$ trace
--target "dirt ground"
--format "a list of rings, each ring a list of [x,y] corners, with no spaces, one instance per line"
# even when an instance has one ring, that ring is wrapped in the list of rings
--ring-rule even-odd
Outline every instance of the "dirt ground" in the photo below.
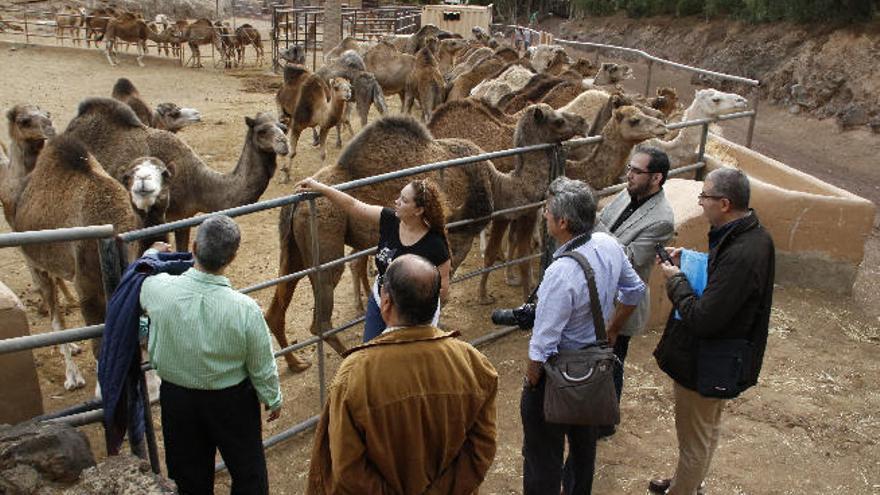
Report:
[[[722,438],[706,484],[710,493],[765,494],[836,493],[880,494],[880,449],[877,434],[880,423],[880,367],[876,358],[880,337],[880,319],[869,311],[877,308],[878,235],[875,228],[856,298],[794,288],[776,287],[769,343],[761,383],[726,408]],[[149,102],[171,101],[200,109],[206,122],[182,132],[181,137],[214,168],[229,172],[234,166],[244,134],[243,117],[275,109],[271,93],[251,91],[269,85],[260,69],[228,73],[180,68],[170,61],[147,58],[145,68],[136,67],[133,57],[122,55],[120,67],[110,68],[100,52],[0,44],[0,109],[21,102],[32,102],[51,112],[58,131],[63,130],[83,97],[108,94],[117,77],[129,77]],[[672,474],[676,455],[670,383],[650,358],[661,329],[652,329],[634,340],[627,364],[622,423],[615,437],[599,445],[595,490],[597,494],[644,493],[648,477]],[[763,106],[756,133],[756,149],[877,202],[880,198],[876,153],[880,146],[879,136],[861,132],[839,133],[833,124],[789,116],[776,108]],[[518,493],[521,489],[521,429],[518,406],[522,370],[529,334],[517,333],[482,348],[502,376],[498,408],[498,451],[481,493]],[[276,210],[243,217],[243,248],[229,275],[235,286],[242,287],[277,275]],[[90,398],[96,375],[89,350],[76,357],[87,379],[87,388],[73,392],[64,391],[62,357],[53,348],[35,352],[46,410],[58,409]],[[307,432],[269,450],[268,457],[272,494],[302,494],[313,435]],[[265,436],[277,433],[319,411],[317,370],[291,376],[279,360],[286,403],[281,420],[265,427]],[[441,320],[469,340],[494,329],[488,317],[491,308],[476,303],[477,283],[470,281],[455,287]],[[0,250],[0,279],[25,301],[34,334],[47,331],[50,323],[37,310],[38,297],[19,251],[13,249]],[[287,318],[288,336],[306,338],[313,304],[307,280],[299,286]],[[347,273],[337,292],[333,321],[342,322],[356,317]],[[320,167],[317,152],[303,138],[294,165],[295,178],[306,176]],[[515,306],[520,289],[506,286],[498,273],[490,281],[499,306]],[[675,82],[683,91],[690,77],[678,73],[659,71],[657,82]],[[98,427],[85,427],[96,453],[103,457],[103,440]],[[262,199],[289,195],[292,186],[272,182]],[[742,124],[727,125],[726,135],[741,140]],[[479,266],[478,254],[469,257],[459,274]],[[252,294],[266,308],[272,295],[268,290]],[[328,352],[329,376],[335,371],[340,358]],[[70,325],[81,323],[75,307],[68,310]],[[222,474],[217,481],[221,494],[229,479]],[[328,164],[340,151],[329,145]],[[0,122],[0,136],[8,135],[5,119]],[[352,344],[359,336],[357,331],[346,334]]]

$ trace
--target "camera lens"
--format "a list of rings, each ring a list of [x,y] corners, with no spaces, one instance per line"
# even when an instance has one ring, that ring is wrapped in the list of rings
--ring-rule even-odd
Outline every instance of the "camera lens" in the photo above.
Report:
[[[493,324],[500,325],[505,325],[510,326],[518,324],[517,320],[512,309],[498,309],[493,311],[491,317]]]

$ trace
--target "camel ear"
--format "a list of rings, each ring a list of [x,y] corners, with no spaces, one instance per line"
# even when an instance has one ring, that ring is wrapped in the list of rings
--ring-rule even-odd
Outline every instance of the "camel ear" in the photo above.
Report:
[[[12,109],[8,110],[6,114],[7,119],[10,124],[11,125],[15,120],[15,111],[13,107]]]
[[[534,111],[534,119],[536,123],[543,123],[546,118],[544,111],[541,107],[536,107]]]
[[[256,124],[256,122],[253,118],[246,116],[245,119],[246,124],[249,128],[253,128]]]
[[[621,112],[615,110],[613,114],[615,119],[618,123],[622,121],[624,118],[624,114]]]

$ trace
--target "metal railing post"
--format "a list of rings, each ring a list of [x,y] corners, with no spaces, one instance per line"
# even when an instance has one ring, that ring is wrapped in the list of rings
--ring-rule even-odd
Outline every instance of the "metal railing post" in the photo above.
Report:
[[[756,125],[756,121],[758,112],[759,98],[759,90],[757,86],[753,89],[753,108],[754,114],[750,118],[747,132],[746,143],[746,147],[750,149],[752,148],[752,143],[754,131]]]
[[[308,199],[309,207],[309,211],[310,233],[312,237],[312,263],[313,267],[317,267],[321,264],[320,255],[320,244],[318,236],[317,214],[315,198]],[[318,361],[319,395],[320,405],[319,410],[322,410],[326,396],[325,371],[324,346],[324,329],[320,327],[321,338],[316,345],[317,349]],[[318,289],[313,293],[317,294],[314,303],[314,312],[319,325],[322,323],[320,319],[322,302],[321,290],[322,284],[322,271],[319,269],[314,275],[313,282]]]
[[[647,64],[647,68],[646,83],[644,94],[647,98],[650,94],[652,79],[652,72],[654,61],[649,59]]]
[[[707,142],[708,137],[709,123],[703,123],[701,130],[701,138],[698,153],[698,162],[705,163],[705,153]],[[702,180],[705,173],[705,166],[695,171],[695,180]]]
[[[544,271],[552,262],[554,252],[556,248],[555,241],[549,234],[546,227],[546,222],[539,220],[541,223],[543,246],[543,251],[540,266],[539,276],[537,282],[538,285],[543,278]],[[565,175],[566,151],[562,144],[556,144],[550,152],[552,154],[548,182],[548,186],[557,178]]]

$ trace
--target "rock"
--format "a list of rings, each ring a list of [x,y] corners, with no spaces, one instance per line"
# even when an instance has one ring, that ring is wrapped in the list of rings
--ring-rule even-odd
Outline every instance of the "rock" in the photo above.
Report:
[[[134,456],[128,455],[111,456],[99,464],[83,471],[80,482],[64,491],[64,495],[81,495],[102,494],[106,495],[123,494],[148,494],[153,495],[177,493],[176,486],[173,481],[168,480],[152,473],[148,463]]]
[[[82,470],[96,464],[87,438],[83,433],[68,425],[57,423],[24,423],[16,426],[0,426],[0,471],[7,471],[21,465],[30,467],[38,473],[42,479],[54,482],[70,483],[77,480]]]
[[[40,479],[39,474],[32,467],[25,465],[18,465],[10,469],[0,472],[0,493],[7,495],[29,495],[36,492],[40,485]]]
[[[838,122],[843,129],[850,129],[868,124],[869,118],[868,113],[862,105],[852,103],[846,107],[842,113],[838,115]]]

